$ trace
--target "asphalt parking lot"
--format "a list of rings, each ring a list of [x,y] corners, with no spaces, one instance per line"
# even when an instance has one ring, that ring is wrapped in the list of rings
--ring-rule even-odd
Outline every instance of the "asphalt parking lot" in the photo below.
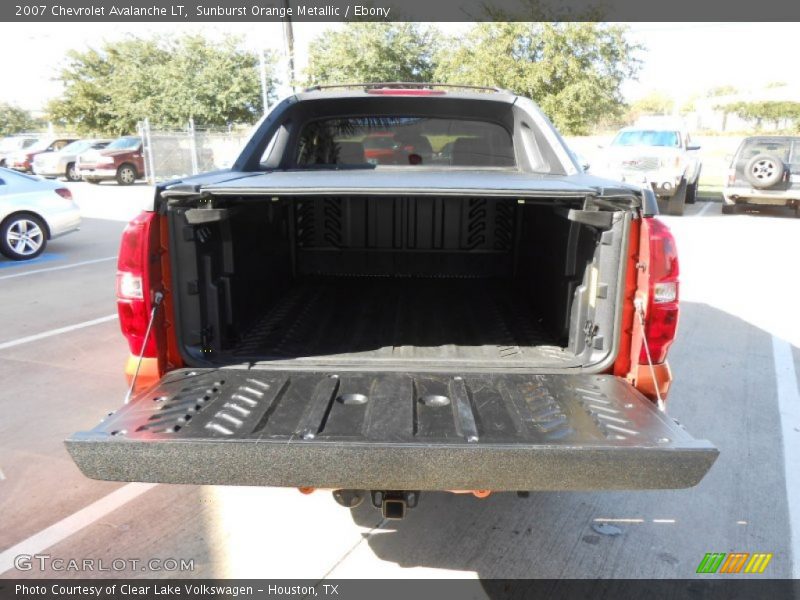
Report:
[[[114,258],[123,224],[151,194],[146,186],[127,187],[71,185],[87,217],[80,232],[54,241],[45,256],[25,264],[0,260],[0,411],[0,572],[2,577],[164,576],[297,578],[400,577],[548,577],[690,578],[706,552],[769,552],[775,554],[763,577],[800,577],[798,543],[800,535],[800,348],[800,320],[797,316],[798,281],[795,257],[800,253],[800,221],[778,213],[722,216],[718,203],[698,202],[681,218],[666,218],[678,240],[683,275],[681,330],[670,356],[675,378],[668,409],[693,435],[711,440],[721,449],[720,458],[700,485],[690,490],[616,493],[534,493],[527,499],[500,493],[483,500],[448,494],[426,494],[403,522],[383,521],[378,511],[364,505],[351,514],[322,492],[302,496],[297,490],[131,484],[91,481],[80,475],[61,443],[70,432],[91,427],[104,414],[120,405],[126,390],[121,370],[128,351],[114,316]],[[129,567],[113,573],[14,569],[14,556],[39,553],[65,559],[123,560],[182,559],[194,561],[192,572],[152,571]]]

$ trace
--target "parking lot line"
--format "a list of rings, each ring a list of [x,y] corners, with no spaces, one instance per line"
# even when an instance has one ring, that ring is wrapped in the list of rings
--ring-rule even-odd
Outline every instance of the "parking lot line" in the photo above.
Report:
[[[117,319],[117,313],[99,318],[47,331],[37,334],[0,343],[0,350],[2,350],[62,334],[111,321]]]
[[[63,258],[63,254],[52,252],[47,252],[35,258],[24,261],[18,261],[6,260],[0,261],[0,269],[13,268],[24,266],[37,265],[44,263],[62,260]]]
[[[800,578],[800,470],[797,466],[800,455],[800,391],[797,383],[792,346],[787,342],[772,335],[773,354],[779,409],[781,420],[784,457],[784,469],[789,516],[790,542],[793,560],[793,577]]]
[[[40,553],[46,549],[60,542],[143,494],[157,485],[152,483],[129,483],[93,503],[0,553],[0,574],[5,572],[15,567],[15,557],[22,555],[32,556]]]
[[[702,216],[715,204],[711,202],[707,202],[696,215],[697,216]]]
[[[58,266],[12,274],[8,275],[0,276],[0,280],[22,277],[37,274],[73,268],[117,259],[116,255],[111,257],[106,257]]]

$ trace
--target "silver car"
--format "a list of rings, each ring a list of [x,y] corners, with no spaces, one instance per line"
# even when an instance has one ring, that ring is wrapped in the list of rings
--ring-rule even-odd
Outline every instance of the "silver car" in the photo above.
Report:
[[[13,260],[27,260],[37,257],[45,250],[48,240],[77,230],[81,222],[79,206],[73,201],[70,190],[60,184],[17,172],[4,168],[0,168],[0,253]]]
[[[69,144],[59,151],[42,153],[35,156],[33,163],[33,172],[38,175],[49,178],[65,177],[69,181],[76,182],[82,179],[76,168],[76,160],[78,155],[89,150],[97,150],[105,148],[112,140],[104,139],[87,139],[85,140],[78,140]]]

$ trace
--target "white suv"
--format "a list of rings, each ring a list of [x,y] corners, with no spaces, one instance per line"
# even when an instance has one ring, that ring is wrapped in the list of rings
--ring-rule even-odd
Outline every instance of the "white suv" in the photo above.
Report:
[[[624,127],[616,135],[610,145],[605,151],[603,164],[595,171],[607,177],[627,182],[651,186],[659,200],[659,206],[662,212],[672,215],[683,215],[685,203],[695,203],[702,162],[696,152],[701,147],[693,144],[688,133],[683,128],[666,125]]]

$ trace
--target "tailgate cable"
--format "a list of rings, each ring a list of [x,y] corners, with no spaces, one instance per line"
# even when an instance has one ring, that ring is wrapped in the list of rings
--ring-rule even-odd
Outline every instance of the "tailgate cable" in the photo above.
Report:
[[[661,396],[654,366],[651,357],[649,346],[646,335],[645,327],[643,303],[642,298],[635,298],[634,303],[642,334],[642,341],[654,386],[657,402],[657,406],[660,411],[665,412],[665,404]]]
[[[149,338],[156,314],[157,309],[163,298],[163,292],[155,292],[153,300],[153,305],[148,323],[142,344],[141,350],[138,357],[136,368],[124,400],[125,404],[129,403],[131,397],[138,377],[143,359],[146,346]]]

